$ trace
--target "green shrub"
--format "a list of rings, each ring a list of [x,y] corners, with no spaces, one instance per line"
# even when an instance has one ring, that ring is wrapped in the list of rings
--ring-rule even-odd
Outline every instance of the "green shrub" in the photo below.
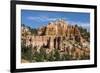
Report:
[[[21,47],[21,55],[22,59],[28,60],[30,63],[32,60],[32,54],[31,47],[25,47],[23,44]]]

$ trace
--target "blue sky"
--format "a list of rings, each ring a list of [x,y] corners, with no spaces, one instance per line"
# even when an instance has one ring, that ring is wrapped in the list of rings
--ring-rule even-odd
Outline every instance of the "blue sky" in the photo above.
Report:
[[[44,11],[30,10],[21,10],[21,24],[24,24],[33,28],[37,28],[44,25],[44,26],[48,24],[50,21],[54,21],[58,19],[63,19],[70,24],[74,25],[77,24],[80,26],[82,26],[88,28],[90,27],[90,13],[84,13],[80,12],[82,13],[76,12],[63,12],[49,11]]]

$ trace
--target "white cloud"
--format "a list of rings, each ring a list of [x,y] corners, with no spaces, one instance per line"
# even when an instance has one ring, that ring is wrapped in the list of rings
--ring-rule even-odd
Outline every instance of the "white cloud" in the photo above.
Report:
[[[62,18],[56,17],[58,18],[54,17],[56,18],[52,17],[54,18],[51,17],[43,16],[34,17],[30,16],[28,17],[26,18],[30,20],[31,20],[35,21],[33,20],[38,21],[43,21],[41,22],[48,21],[55,21],[59,19],[63,19],[66,20],[68,18]]]
[[[72,25],[76,25],[76,24],[80,26],[84,26],[82,27],[86,26],[84,27],[89,26],[90,26],[90,23],[79,22],[71,21],[67,21],[68,23]]]
[[[64,18],[57,18],[59,17],[55,18],[57,17],[53,18],[55,17],[42,16],[34,17],[30,16],[26,18],[33,21],[38,21],[36,22],[40,21],[38,22],[42,21],[40,22],[46,22],[55,21],[59,19],[63,19],[66,20],[67,23],[71,25],[76,25],[77,23],[78,26],[82,26],[82,27],[87,29],[89,32],[90,28],[90,24],[89,23],[77,22],[68,20],[70,19]]]
[[[82,26],[82,27],[87,29],[87,31],[90,31],[90,23],[78,22],[70,21],[66,21],[71,25],[76,25],[77,23],[78,26]]]
[[[41,21],[55,21],[59,19],[62,19],[67,20],[65,21],[72,25],[75,25],[76,24],[83,27],[87,27],[91,25],[89,23],[77,22],[68,20],[70,19],[64,18],[57,18],[59,17],[55,18],[54,18],[46,16],[42,16],[34,17],[30,16],[26,18],[30,20]]]
[[[27,19],[32,20],[37,20],[42,18],[38,17],[34,17],[31,16],[27,17]]]

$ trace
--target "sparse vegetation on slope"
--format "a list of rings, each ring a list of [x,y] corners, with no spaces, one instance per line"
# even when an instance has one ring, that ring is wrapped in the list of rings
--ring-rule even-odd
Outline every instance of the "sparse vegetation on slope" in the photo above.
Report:
[[[62,21],[58,21],[58,23],[57,21],[55,25],[55,22],[46,26],[40,28],[34,29],[24,25],[22,25],[21,38],[21,55],[22,63],[24,62],[22,61],[27,62],[40,62],[57,61],[63,61],[67,60],[65,61],[72,60],[85,60],[90,59],[90,49],[89,45],[90,39],[90,34],[86,29],[82,27],[77,25],[73,26],[66,24],[66,22]],[[54,46],[53,47],[53,48],[50,47]],[[40,37],[43,36],[42,38]],[[42,42],[44,43],[41,43]]]

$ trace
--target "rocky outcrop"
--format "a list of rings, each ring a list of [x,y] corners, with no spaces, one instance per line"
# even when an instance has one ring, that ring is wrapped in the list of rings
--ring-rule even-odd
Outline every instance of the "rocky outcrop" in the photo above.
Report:
[[[42,48],[40,47],[47,49],[45,50],[49,52],[48,53],[54,49],[56,49],[60,50],[61,54],[63,52],[65,53],[66,51],[69,55],[73,55],[73,59],[77,58],[78,59],[82,58],[81,57],[82,54],[83,56],[84,52],[83,48],[86,48],[85,53],[87,53],[89,56],[89,42],[88,42],[81,36],[80,31],[77,26],[70,25],[66,22],[63,20],[62,19],[52,22],[48,23],[48,25],[46,26],[41,27],[37,29],[37,33],[38,31],[37,35],[31,34],[31,32],[29,28],[25,27],[22,26],[22,30],[21,31],[22,35],[21,37],[22,41],[20,41],[26,45],[26,46],[30,46],[31,44],[31,47],[34,51],[34,47],[38,47],[37,48],[38,53],[39,51]],[[78,57],[77,56],[78,54]]]
[[[59,36],[63,37],[61,36],[65,37],[69,37],[69,39],[71,39],[75,40],[79,42],[83,40],[81,40],[82,38],[80,34],[80,31],[79,30],[76,26],[68,25],[68,23],[63,20],[59,19],[61,20],[58,20],[54,22],[50,22],[47,26],[41,27],[40,27],[38,31],[38,35],[44,36],[48,35],[49,36]]]

